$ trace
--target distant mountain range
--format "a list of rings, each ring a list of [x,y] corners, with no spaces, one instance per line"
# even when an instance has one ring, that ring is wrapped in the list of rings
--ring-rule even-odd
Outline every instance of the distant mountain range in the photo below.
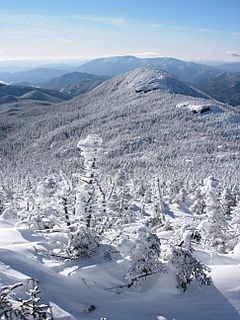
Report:
[[[149,67],[158,68],[171,73],[178,77],[179,79],[184,81],[195,82],[204,78],[214,77],[221,73],[221,69],[198,63],[184,61],[173,58],[166,57],[160,58],[139,58],[132,56],[116,56],[118,57],[99,58],[76,67],[69,66],[69,70],[66,65],[65,69],[45,68],[38,68],[27,71],[12,73],[0,73],[0,80],[12,83],[23,82],[27,82],[31,84],[43,83],[67,73],[71,73],[77,71],[83,73],[88,73],[103,76],[113,76],[142,67]]]
[[[240,73],[227,73],[225,72],[212,79],[206,79],[198,82],[197,87],[204,92],[216,99],[223,102],[228,103],[234,106],[239,105],[240,105]]]
[[[195,87],[221,101],[234,105],[240,105],[239,88],[239,76],[237,72],[240,68],[240,63],[228,63],[216,66],[205,65],[200,63],[188,62],[169,57],[159,58],[139,58],[132,56],[119,56],[96,59],[76,67],[64,65],[63,69],[39,68],[28,71],[13,73],[0,73],[0,80],[12,83],[19,83],[22,85],[32,85],[44,88],[57,90],[70,96],[73,97],[91,90],[108,78],[138,68],[152,68],[166,71],[174,75],[180,80],[189,83]]]
[[[149,67],[161,69],[173,74],[180,80],[191,83],[192,85],[209,95],[221,101],[234,105],[240,105],[239,73],[238,75],[237,72],[240,68],[240,63],[233,63],[223,64],[215,67],[193,62],[188,62],[172,58],[148,58],[142,59],[131,56],[121,56],[119,57],[114,57],[97,59],[84,64],[78,68],[79,71],[84,72],[91,72],[97,74],[104,74],[112,76],[140,67]]]
[[[0,73],[0,80],[3,81],[7,82],[11,84],[12,83],[16,84],[17,83],[25,83],[29,85],[36,85],[41,82],[45,82],[55,77],[61,76],[67,72],[66,70],[57,69],[45,68],[36,68],[34,69],[25,71],[17,72],[6,72]]]
[[[40,83],[39,85],[40,87],[50,89],[57,90],[63,93],[72,97],[85,93],[91,90],[101,83],[110,78],[108,76],[104,76],[86,73],[76,72],[71,72],[73,73],[68,73],[56,78],[50,80],[44,83]]]
[[[166,57],[162,58],[139,58],[132,56],[121,56],[117,57],[102,58],[93,60],[82,65],[78,69],[78,71],[83,72],[87,72],[102,75],[114,76],[137,68],[144,67],[148,67],[157,68],[168,72],[173,74],[181,80],[190,82],[194,83],[201,79],[206,78],[213,77],[221,73],[221,71],[213,67],[202,64],[191,62],[187,62],[173,58]]]
[[[60,92],[58,92],[54,90],[50,90],[38,88],[22,86],[13,85],[9,85],[1,83],[0,84],[0,104],[3,104],[26,100],[47,101],[52,103],[56,103],[64,101],[68,99],[68,96]]]
[[[220,69],[227,72],[238,73],[240,73],[240,62],[235,62],[231,63],[226,63],[216,66]]]

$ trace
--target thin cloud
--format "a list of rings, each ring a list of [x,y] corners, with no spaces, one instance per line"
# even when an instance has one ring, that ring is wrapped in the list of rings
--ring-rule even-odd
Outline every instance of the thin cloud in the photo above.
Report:
[[[107,23],[111,24],[115,26],[124,26],[128,24],[129,23],[128,20],[121,18],[114,17],[96,16],[89,16],[75,15],[71,15],[69,16],[64,16],[67,18],[84,21],[102,23]]]
[[[144,51],[146,52],[141,52],[133,53],[129,54],[131,55],[139,57],[158,57],[162,55],[158,52],[148,51]]]
[[[185,32],[198,33],[205,33],[217,35],[218,34],[228,34],[235,35],[236,37],[237,33],[235,32],[228,32],[224,30],[215,29],[203,28],[198,28],[190,26],[178,25],[173,25],[154,23],[151,23],[147,24],[148,27],[154,29],[171,29]]]
[[[232,51],[228,51],[226,52],[228,56],[229,55],[233,57],[240,57],[240,53]]]

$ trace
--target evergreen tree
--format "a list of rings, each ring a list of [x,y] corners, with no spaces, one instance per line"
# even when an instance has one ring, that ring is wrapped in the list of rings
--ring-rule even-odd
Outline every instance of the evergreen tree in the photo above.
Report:
[[[159,178],[157,178],[154,184],[153,191],[153,195],[152,199],[153,203],[153,217],[149,220],[148,225],[151,227],[163,226],[164,225],[166,221],[165,212],[165,204],[163,198],[162,189]]]
[[[76,226],[72,225],[68,234],[68,241],[66,249],[66,253],[70,258],[71,259],[84,258],[89,257],[95,254],[99,246],[99,240],[97,235],[94,231],[89,228],[85,226],[80,224],[80,225],[76,224]]]
[[[102,227],[103,216],[105,209],[105,199],[100,184],[98,160],[100,159],[101,145],[102,141],[97,135],[90,135],[84,140],[79,141],[78,145],[84,158],[83,173],[74,176],[79,184],[74,189],[74,184],[62,174],[57,186],[50,181],[55,191],[53,192],[47,188],[41,186],[40,190],[44,191],[47,195],[51,192],[53,200],[59,204],[57,209],[60,213],[61,221],[43,235],[48,242],[41,245],[46,249],[43,253],[64,259],[75,259],[89,257],[94,254],[99,246],[99,239],[98,234]],[[75,208],[72,207],[75,203]]]
[[[221,194],[220,200],[220,204],[224,214],[228,218],[231,213],[231,208],[235,206],[235,201],[233,196],[229,188],[224,188]]]
[[[39,285],[38,281],[34,279],[30,279],[28,285],[29,289],[25,294],[25,298],[20,297],[17,293],[17,289],[24,288],[23,283],[17,283],[13,285],[7,286],[0,285],[0,319],[5,320],[44,320],[53,320],[53,316],[50,305],[42,303],[41,291]]]
[[[78,148],[80,149],[82,157],[84,158],[83,172],[80,176],[80,184],[77,189],[76,196],[76,213],[78,220],[88,228],[95,228],[101,215],[102,211],[99,207],[99,201],[98,194],[99,190],[98,186],[100,182],[99,177],[100,170],[99,163],[101,152],[102,139],[96,135],[90,135],[84,140],[80,140],[78,143]]]
[[[200,223],[199,227],[201,231],[205,244],[209,246],[214,247],[220,252],[225,253],[227,246],[227,237],[228,225],[225,218],[220,206],[218,198],[218,181],[211,176],[204,180],[204,186],[206,194],[206,206],[205,210],[207,217],[207,219]]]
[[[134,247],[132,248],[131,253],[132,264],[125,277],[128,283],[128,286],[136,285],[144,278],[151,275],[161,272],[162,268],[162,264],[160,261],[161,245],[160,240],[157,236],[149,231],[147,227],[140,227],[137,233],[137,236],[134,243]]]
[[[193,215],[198,216],[204,214],[204,210],[206,205],[205,204],[204,198],[200,190],[198,188],[194,193],[193,200],[192,198],[193,202],[192,205],[190,207],[191,213],[192,211]]]
[[[231,212],[232,214],[232,225],[236,231],[236,232],[239,238],[240,236],[240,200],[237,205],[233,208]]]
[[[175,196],[172,202],[177,204],[180,207],[185,206],[186,199],[187,195],[187,193],[184,187],[181,187],[179,191]]]
[[[211,279],[208,274],[209,273],[209,269],[194,257],[190,248],[186,248],[183,244],[182,246],[171,246],[167,256],[168,262],[173,269],[176,275],[177,287],[184,291],[188,289],[189,285],[192,284],[198,287],[202,287],[204,285],[211,285]]]
[[[194,249],[192,244],[200,241],[200,235],[196,229],[191,225],[184,223],[182,223],[180,230],[176,230],[173,236],[172,240],[173,244],[170,244],[169,248],[166,253],[166,259],[171,270],[173,270],[176,275],[177,287],[184,291],[186,291],[191,284],[200,287],[204,285],[211,285],[211,279],[209,275],[209,269],[203,264],[194,257]]]
[[[126,172],[122,170],[118,170],[118,171],[114,178],[112,182],[112,188],[108,201],[108,205],[114,216],[118,216],[122,221],[122,223],[127,223],[131,222],[131,210],[133,197],[131,193],[132,185]]]

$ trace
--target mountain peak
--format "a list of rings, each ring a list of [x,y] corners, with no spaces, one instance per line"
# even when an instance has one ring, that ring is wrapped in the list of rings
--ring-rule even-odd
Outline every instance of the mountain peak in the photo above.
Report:
[[[138,68],[133,71],[129,72],[127,76],[126,75],[126,80],[130,88],[134,88],[136,92],[139,92],[144,91],[144,92],[153,90],[158,89],[163,89],[165,88],[164,84],[166,84],[166,81],[172,79],[176,79],[174,76],[165,71],[155,69],[147,68]]]
[[[155,90],[159,90],[170,93],[187,95],[191,96],[200,97],[206,98],[207,96],[198,90],[188,85],[183,82],[178,80],[175,76],[165,71],[157,69],[147,68],[139,68],[125,74],[125,78],[124,82],[129,89],[134,89],[136,93],[143,92],[147,92]]]

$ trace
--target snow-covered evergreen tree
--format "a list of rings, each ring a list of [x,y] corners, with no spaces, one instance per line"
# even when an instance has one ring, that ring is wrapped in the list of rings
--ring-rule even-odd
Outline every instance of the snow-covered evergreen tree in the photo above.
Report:
[[[177,193],[172,201],[172,202],[177,204],[179,207],[184,206],[185,206],[186,199],[187,195],[187,193],[184,187],[181,187],[178,193]]]
[[[227,237],[228,225],[225,218],[222,210],[219,203],[218,196],[218,191],[217,189],[218,185],[218,181],[211,176],[204,180],[204,185],[206,196],[205,203],[206,201],[206,206],[205,210],[207,217],[207,219],[201,222],[199,226],[199,229],[202,235],[205,245],[216,248],[220,252],[225,253],[227,246]]]
[[[193,214],[193,215],[198,216],[204,214],[205,204],[204,198],[202,194],[200,189],[198,188],[194,193],[192,201],[193,201],[192,206],[191,204],[190,209]]]
[[[39,285],[38,281],[34,279],[30,279],[28,282],[28,288],[27,292],[21,294],[17,293],[17,289],[25,287],[23,283],[17,283],[13,285],[9,285],[5,286],[0,284],[0,319],[3,320],[44,320],[53,320],[53,316],[50,305],[42,303],[41,291]]]
[[[0,186],[0,215],[3,213],[4,209],[4,204],[6,200],[6,196],[4,190],[2,186]]]
[[[223,211],[223,214],[227,216],[228,218],[231,213],[231,208],[235,206],[235,200],[229,188],[224,188],[221,194],[220,199],[220,204]]]
[[[157,178],[152,189],[153,191],[152,201],[153,203],[153,218],[152,216],[148,223],[149,227],[153,228],[157,227],[162,226],[164,225],[166,221],[165,212],[165,204],[163,198],[162,189],[161,187],[159,178]]]
[[[112,182],[111,190],[108,199],[108,206],[113,215],[122,221],[122,223],[127,223],[131,222],[132,218],[132,203],[133,199],[132,190],[132,182],[129,177],[126,171],[120,169],[116,174],[113,179]]]
[[[102,140],[97,135],[90,135],[84,140],[79,141],[78,146],[84,159],[83,173],[74,175],[76,181],[74,183],[62,174],[58,181],[52,196],[52,201],[55,200],[55,205],[56,209],[60,214],[61,219],[49,230],[43,233],[47,242],[41,244],[43,251],[40,249],[42,253],[54,256],[58,258],[67,259],[74,259],[88,257],[94,254],[99,246],[99,230],[102,230],[102,224],[106,209],[105,202],[105,195],[101,189],[99,176],[100,168],[97,163],[100,157]],[[49,194],[49,189],[41,185],[39,190]],[[77,188],[73,187],[77,182]]]
[[[80,222],[88,228],[95,228],[97,225],[102,213],[102,209],[99,204],[100,200],[98,197],[99,195],[99,191],[98,184],[100,183],[99,178],[100,167],[99,166],[99,162],[101,155],[101,150],[102,140],[99,136],[95,135],[90,135],[85,139],[79,141],[77,145],[81,152],[81,154],[84,159],[83,172],[80,176],[79,186],[76,193],[76,219],[79,219]]]
[[[177,287],[184,291],[188,289],[189,285],[192,284],[198,287],[202,287],[204,285],[211,285],[211,279],[209,276],[209,269],[203,264],[194,257],[190,249],[183,246],[171,246],[167,254],[167,258],[171,268],[173,268],[176,275]]]
[[[231,223],[236,232],[237,236],[240,237],[240,200],[237,205],[233,208],[231,212],[232,214],[232,219]]]
[[[77,224],[75,226],[71,226],[71,231],[69,231],[68,236],[68,241],[66,249],[66,253],[71,259],[84,258],[89,257],[95,254],[99,246],[99,238],[96,233],[96,232],[85,226],[80,224],[81,225]]]
[[[152,275],[161,272],[162,268],[162,264],[160,260],[161,246],[160,240],[155,234],[151,233],[147,227],[140,227],[137,233],[137,236],[134,242],[134,246],[131,251],[131,258],[132,264],[125,277],[129,286],[136,285],[143,279],[150,275]]]

